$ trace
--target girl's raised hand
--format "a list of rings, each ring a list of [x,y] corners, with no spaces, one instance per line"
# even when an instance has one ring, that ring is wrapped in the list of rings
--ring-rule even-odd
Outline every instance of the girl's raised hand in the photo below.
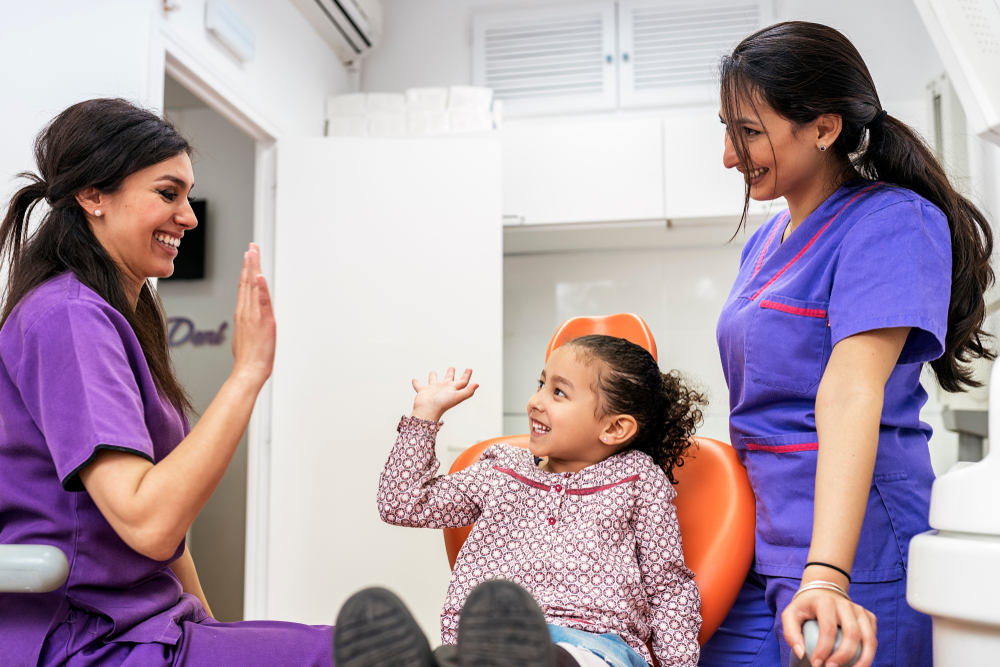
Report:
[[[455,367],[447,370],[443,381],[439,382],[435,371],[430,373],[427,385],[421,385],[417,379],[412,380],[412,384],[417,394],[414,400],[414,407],[411,416],[430,421],[439,421],[445,412],[456,405],[471,397],[479,385],[470,383],[472,369],[466,369],[460,379],[455,380]]]
[[[275,352],[276,326],[266,279],[261,273],[259,247],[252,242],[244,256],[237,298],[232,345],[234,360],[233,374],[262,385],[271,374]]]

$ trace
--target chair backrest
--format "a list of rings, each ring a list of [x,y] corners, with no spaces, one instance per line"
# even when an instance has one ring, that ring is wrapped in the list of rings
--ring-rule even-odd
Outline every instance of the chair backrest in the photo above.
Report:
[[[695,443],[684,456],[684,464],[673,471],[678,482],[676,505],[686,564],[694,572],[702,602],[702,629],[698,640],[704,644],[720,625],[733,605],[750,569],[754,552],[755,502],[746,471],[732,447],[722,442],[705,438],[695,438]],[[656,357],[655,343],[645,323],[637,315],[618,315],[602,318],[574,318],[560,327],[550,343],[547,355],[558,346],[576,337],[593,333],[617,335],[642,345]],[[489,446],[500,443],[527,449],[529,436],[525,434],[491,439],[470,447],[457,458],[449,472],[454,473],[475,463]],[[452,568],[472,526],[443,530],[448,557]],[[613,323],[622,323],[620,328],[613,328]],[[587,328],[588,320],[596,326]]]
[[[637,314],[626,313],[606,316],[574,317],[563,323],[555,333],[550,341],[546,353],[546,361],[554,349],[575,338],[586,335],[600,334],[623,338],[640,346],[650,352],[654,359],[658,361],[656,344],[648,325]]]

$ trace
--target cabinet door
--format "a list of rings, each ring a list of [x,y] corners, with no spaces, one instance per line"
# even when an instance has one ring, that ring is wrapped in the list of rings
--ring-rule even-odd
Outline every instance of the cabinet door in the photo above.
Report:
[[[723,155],[725,144],[725,129],[716,114],[707,111],[697,114],[664,117],[664,134],[666,218],[675,219],[739,215],[743,208],[744,196],[744,180],[736,170],[728,170],[723,165]]]
[[[428,371],[472,367],[480,388],[468,402],[450,412],[438,440],[439,457],[445,460],[450,449],[502,434],[502,238],[500,215],[500,141],[451,137],[446,139],[295,138],[278,142],[274,300],[278,325],[278,344],[272,381],[269,526],[266,617],[315,624],[330,624],[348,595],[365,586],[382,585],[401,593],[430,638],[438,635],[440,607],[450,574],[440,530],[404,530],[381,522],[376,504],[378,478],[395,438],[400,415],[410,413],[413,398],[412,377],[425,382]]]
[[[506,220],[534,224],[596,222],[659,219],[664,218],[664,192],[662,138],[662,124],[658,118],[613,119],[510,123],[504,128],[503,211]]]
[[[720,122],[716,110],[707,110],[696,114],[669,116],[663,119],[664,158],[666,213],[667,219],[728,218],[739,217],[743,212],[745,187],[742,175],[735,169],[726,169],[722,163],[725,144],[725,126]],[[788,207],[783,199],[772,201],[751,201],[748,214],[755,217],[775,213]]]

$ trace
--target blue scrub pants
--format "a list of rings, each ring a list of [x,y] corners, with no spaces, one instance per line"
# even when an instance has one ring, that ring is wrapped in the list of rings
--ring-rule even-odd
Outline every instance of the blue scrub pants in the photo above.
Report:
[[[800,579],[767,576],[751,572],[731,611],[715,634],[702,648],[699,667],[788,667],[792,656],[790,646],[784,641],[781,614],[800,585]],[[873,667],[932,667],[931,618],[916,611],[906,603],[906,579],[891,582],[879,583],[853,583],[850,588],[851,599],[876,615],[878,645]]]

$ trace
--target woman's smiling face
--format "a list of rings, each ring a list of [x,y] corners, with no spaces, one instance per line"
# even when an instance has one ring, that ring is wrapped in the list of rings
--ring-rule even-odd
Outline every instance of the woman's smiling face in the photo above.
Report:
[[[168,277],[174,272],[173,262],[185,231],[194,228],[198,223],[188,200],[194,181],[191,160],[186,152],[131,174],[117,191],[109,194],[97,192],[95,188],[89,188],[77,197],[98,240],[123,271],[127,283],[125,288],[137,298],[143,282],[149,277]]]
[[[806,127],[799,127],[778,114],[762,101],[757,101],[752,105],[745,102],[734,106],[740,114],[739,118],[730,119],[725,117],[725,111],[720,112],[720,120],[727,128],[723,160],[725,168],[736,168],[750,184],[750,197],[755,200],[764,201],[796,194],[814,185],[816,174],[821,172],[824,153],[817,150],[815,134]],[[749,168],[748,172],[741,166],[729,132],[745,138]]]

